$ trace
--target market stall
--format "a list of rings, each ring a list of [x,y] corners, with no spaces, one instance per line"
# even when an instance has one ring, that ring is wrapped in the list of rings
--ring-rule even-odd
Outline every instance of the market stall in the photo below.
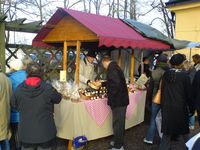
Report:
[[[130,79],[129,77],[130,85],[128,85],[130,93],[129,92],[130,103],[127,109],[126,120],[126,129],[130,128],[144,121],[144,114],[146,91],[142,88],[134,83],[134,48],[146,49],[165,50],[170,48],[169,45],[159,41],[144,37],[136,31],[134,30],[119,19],[103,16],[91,14],[60,8],[56,12],[38,34],[33,41],[34,46],[48,47],[63,46],[63,68],[62,75],[66,76],[66,72],[68,64],[67,63],[68,48],[71,46],[76,46],[76,61],[75,82],[78,87],[79,83],[80,55],[81,48],[88,48],[101,51],[101,49],[126,48],[132,49],[130,65]],[[92,140],[108,136],[112,134],[112,130],[111,123],[112,121],[110,108],[107,105],[107,98],[102,93],[107,93],[104,91],[98,90],[90,92],[84,91],[86,97],[89,96],[89,98],[83,98],[81,94],[80,97],[72,97],[67,94],[74,93],[69,91],[65,93],[66,89],[61,87],[61,91],[65,95],[60,104],[55,106],[55,120],[57,128],[57,136],[64,139],[69,139],[71,140],[77,136],[85,135],[90,140]],[[122,61],[119,54],[118,62]],[[75,91],[80,93],[77,88]],[[61,80],[65,82],[65,79]],[[66,88],[69,90],[72,88]]]

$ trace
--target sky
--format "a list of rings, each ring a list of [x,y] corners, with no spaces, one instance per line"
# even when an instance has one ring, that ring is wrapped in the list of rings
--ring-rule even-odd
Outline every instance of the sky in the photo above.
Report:
[[[31,44],[32,42],[32,40],[36,35],[37,34],[23,33],[24,34],[16,32],[15,33],[11,33],[10,37],[10,43],[22,43]],[[144,16],[140,16],[138,19],[139,22],[145,23],[149,25],[153,19],[158,17],[162,17],[162,14],[156,10],[151,11],[151,12]],[[139,14],[143,14],[147,12],[152,8],[150,5],[153,0],[138,0],[138,5],[137,11]],[[35,21],[39,20],[39,17],[34,16],[26,15],[25,14],[20,12],[21,11],[16,11],[16,15],[15,18],[27,18],[26,22]],[[52,11],[52,16],[55,11],[56,11],[57,7],[63,7],[63,2],[60,1],[62,0],[55,0],[55,2],[49,5],[46,9],[51,9]],[[158,19],[157,19],[150,25],[164,33],[163,22]],[[108,7],[109,6],[105,5],[107,0],[102,0],[103,5],[101,7],[100,14],[103,15],[107,15],[108,13]],[[71,9],[83,11],[83,4],[81,3],[76,5],[74,5]],[[32,8],[27,7],[26,10],[31,11],[34,13],[36,10]],[[70,5],[79,0],[69,0],[69,5]],[[92,13],[95,13],[95,9],[93,5],[92,8]],[[159,0],[155,0],[156,3],[160,1]],[[163,0],[165,2],[169,0]],[[122,1],[123,3],[123,0],[119,0]]]

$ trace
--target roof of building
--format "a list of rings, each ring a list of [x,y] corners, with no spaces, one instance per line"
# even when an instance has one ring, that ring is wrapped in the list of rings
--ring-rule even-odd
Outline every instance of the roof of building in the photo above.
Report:
[[[108,47],[112,47],[113,46],[116,48],[133,48],[148,49],[161,50],[166,49],[170,49],[170,45],[161,41],[148,38],[144,36],[123,22],[122,20],[105,16],[98,15],[77,11],[67,9],[59,8],[56,12],[50,19],[47,23],[48,26],[48,24],[52,25],[56,25],[63,17],[69,15],[71,16],[78,21],[83,25],[96,34],[99,40],[98,43],[98,47],[104,46]],[[51,32],[52,28],[48,28],[44,26],[37,35],[34,39],[32,44],[35,46],[51,46],[51,44],[42,42],[44,41],[42,40]]]
[[[166,6],[170,6],[182,4],[190,3],[200,1],[198,0],[170,0],[164,4],[166,4]]]

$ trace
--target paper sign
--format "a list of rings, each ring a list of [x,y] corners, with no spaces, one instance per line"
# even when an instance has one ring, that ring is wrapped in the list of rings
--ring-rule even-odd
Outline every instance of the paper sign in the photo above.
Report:
[[[60,82],[66,82],[66,70],[62,70],[61,72],[60,70]]]
[[[148,80],[147,76],[144,74],[142,74],[136,82],[136,84],[141,86],[146,84]]]

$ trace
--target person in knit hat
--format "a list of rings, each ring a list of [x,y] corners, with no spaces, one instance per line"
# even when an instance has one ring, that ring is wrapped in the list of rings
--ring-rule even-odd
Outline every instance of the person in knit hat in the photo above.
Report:
[[[11,60],[9,64],[10,66],[10,70],[14,72],[17,71],[22,70],[23,66],[23,62],[19,59],[14,59],[12,60]]]
[[[15,92],[15,91],[19,84],[20,84],[26,79],[27,75],[25,70],[23,70],[23,62],[19,59],[14,59],[9,63],[10,67],[10,74],[9,72],[8,76],[11,82],[12,86],[12,91]],[[18,140],[18,129],[19,117],[19,113],[13,108],[11,108],[11,114],[10,119],[12,134],[11,140],[10,141],[11,145],[11,149],[15,149],[16,150],[20,149],[20,144]]]

